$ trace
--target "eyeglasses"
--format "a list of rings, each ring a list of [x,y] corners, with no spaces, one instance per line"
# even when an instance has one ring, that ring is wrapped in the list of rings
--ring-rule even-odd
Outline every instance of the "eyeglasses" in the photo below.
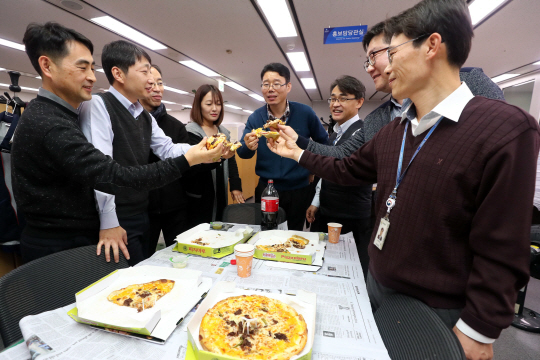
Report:
[[[337,102],[338,102],[342,104],[346,102],[347,101],[352,100],[356,100],[356,98],[349,98],[342,97],[338,98],[328,98],[327,100],[329,105],[330,104]]]
[[[401,44],[397,45],[393,47],[389,47],[386,51],[387,51],[388,60],[390,65],[392,64],[394,54],[398,51],[396,50],[395,52],[394,50],[399,47],[408,43],[413,42],[422,38],[431,35],[429,34],[425,34],[416,38],[405,42]]]
[[[270,88],[271,87],[276,90],[278,90],[282,87],[287,85],[288,84],[273,83],[275,84],[263,83],[261,86],[263,90],[269,90]]]
[[[364,68],[367,73],[369,66],[374,66],[376,61],[376,56],[384,51],[385,51],[390,47],[386,47],[381,49],[380,49],[369,54],[366,61],[364,63]]]
[[[155,87],[164,87],[165,85],[165,83],[161,81],[156,82],[152,83],[152,88]]]

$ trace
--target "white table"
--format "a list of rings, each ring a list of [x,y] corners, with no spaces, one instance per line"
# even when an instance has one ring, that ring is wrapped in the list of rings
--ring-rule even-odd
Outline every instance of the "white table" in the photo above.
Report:
[[[317,323],[312,360],[385,360],[389,358],[373,318],[360,263],[353,238],[349,234],[341,237],[339,244],[328,244],[323,267],[315,273],[273,267],[271,262],[254,259],[252,276],[248,278],[237,277],[235,266],[231,266],[229,262],[233,255],[220,259],[205,258],[196,256],[189,256],[188,268],[203,271],[203,276],[212,278],[214,283],[221,281],[234,281],[238,287],[260,291],[264,293],[285,293],[294,295],[299,289],[315,292],[317,296]],[[185,359],[187,338],[186,326],[193,313],[189,314],[173,333],[163,346],[98,330],[75,322],[67,316],[67,311],[73,308],[74,304],[62,308],[25,318],[21,322],[21,329],[26,340],[35,334],[54,351],[40,356],[37,360],[60,359],[149,359]],[[171,266],[168,259],[175,254],[169,246],[137,265]],[[30,359],[30,354],[25,342],[0,353],[0,360]]]

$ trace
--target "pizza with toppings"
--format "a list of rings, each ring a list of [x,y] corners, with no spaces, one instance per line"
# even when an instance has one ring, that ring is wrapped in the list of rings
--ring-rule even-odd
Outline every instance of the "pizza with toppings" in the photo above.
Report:
[[[206,146],[208,150],[214,149],[216,147],[221,143],[223,143],[224,147],[227,148],[232,151],[236,151],[238,148],[242,146],[242,144],[238,141],[234,143],[228,141],[226,135],[222,133],[218,133],[208,137],[207,141]]]
[[[278,125],[285,125],[285,122],[280,119],[275,119],[273,120],[267,120],[267,121],[263,127],[264,129],[273,128],[278,129]]]
[[[152,308],[158,300],[171,291],[176,281],[164,279],[158,280],[142,284],[137,284],[128,286],[119,290],[114,291],[106,298],[110,301],[118,305],[136,308],[138,313],[146,309]]]
[[[274,131],[266,131],[261,128],[257,128],[259,129],[253,129],[252,132],[255,135],[259,138],[262,136],[266,137],[267,138],[271,138],[276,139],[280,136],[278,132]]]
[[[264,251],[274,252],[278,252],[289,253],[287,247],[291,247],[284,244],[275,244],[273,245],[257,245],[256,248],[257,248]]]
[[[287,360],[303,351],[307,341],[307,325],[303,317],[292,307],[276,299],[258,295],[244,295],[242,296],[230,297],[219,302],[206,313],[202,320],[199,332],[199,341],[204,349],[213,353],[245,359],[276,360]]]

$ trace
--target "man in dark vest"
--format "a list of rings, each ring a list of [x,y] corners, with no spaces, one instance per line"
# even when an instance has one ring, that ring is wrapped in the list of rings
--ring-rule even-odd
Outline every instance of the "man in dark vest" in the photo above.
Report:
[[[312,223],[311,231],[327,232],[327,222],[337,222],[343,225],[342,234],[352,232],[362,260],[365,254],[366,261],[361,261],[364,274],[367,275],[367,244],[370,238],[371,186],[367,185],[350,187],[337,185],[322,178],[317,185],[316,192],[311,205],[306,212],[307,221]],[[337,146],[348,140],[354,134],[360,131],[363,126],[363,122],[359,117],[358,112],[364,103],[365,87],[359,80],[351,76],[342,76],[334,81],[330,87],[331,94],[328,101],[332,117],[336,123],[334,130],[328,141],[328,145]]]
[[[148,163],[151,151],[161,159],[180,156],[191,147],[187,144],[175,144],[161,130],[154,119],[137,100],[144,98],[151,91],[154,81],[151,71],[151,58],[142,48],[126,41],[120,40],[105,45],[102,52],[102,65],[110,85],[108,92],[94,95],[91,100],[82,105],[80,117],[81,127],[88,140],[106,155],[110,156],[123,166],[143,165]],[[100,240],[112,240],[118,243],[126,243],[130,256],[130,265],[134,265],[144,259],[147,255],[149,222],[147,210],[148,206],[148,192],[133,190],[129,188],[121,188],[116,191],[116,196],[95,190],[95,195],[100,217]]]

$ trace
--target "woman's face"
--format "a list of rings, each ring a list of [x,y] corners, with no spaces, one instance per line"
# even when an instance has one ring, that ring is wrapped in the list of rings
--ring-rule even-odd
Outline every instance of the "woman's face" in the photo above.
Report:
[[[215,122],[219,118],[220,112],[221,114],[222,105],[219,101],[219,99],[214,99],[212,92],[210,90],[203,98],[201,104],[202,117],[207,121],[211,122]]]

